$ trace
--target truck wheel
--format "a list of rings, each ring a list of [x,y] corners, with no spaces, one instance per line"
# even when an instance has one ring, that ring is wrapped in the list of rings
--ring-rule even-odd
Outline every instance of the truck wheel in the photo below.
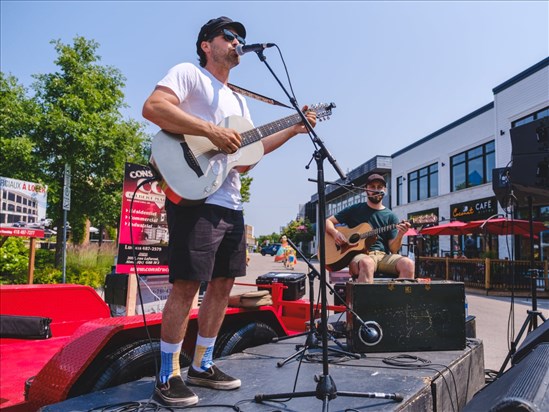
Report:
[[[272,342],[273,338],[278,336],[274,329],[262,322],[253,322],[231,332],[221,335],[218,340],[214,353],[214,358],[225,356],[243,351],[244,349]]]
[[[153,340],[152,343],[147,340],[142,340],[123,346],[104,359],[108,362],[106,368],[99,375],[90,391],[92,392],[133,381],[148,376],[155,376],[156,373],[154,360],[156,356],[158,368],[160,368],[160,344],[159,340]],[[186,367],[190,365],[192,360],[186,353],[181,352],[180,357],[180,363],[181,367]]]

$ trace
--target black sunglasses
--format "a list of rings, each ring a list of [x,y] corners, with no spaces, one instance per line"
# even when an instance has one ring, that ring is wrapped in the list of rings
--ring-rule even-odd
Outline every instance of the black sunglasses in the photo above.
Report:
[[[245,45],[246,43],[245,39],[242,37],[234,33],[227,29],[223,29],[221,33],[219,34],[222,34],[225,40],[231,42],[235,40],[233,39],[237,39],[240,44]]]

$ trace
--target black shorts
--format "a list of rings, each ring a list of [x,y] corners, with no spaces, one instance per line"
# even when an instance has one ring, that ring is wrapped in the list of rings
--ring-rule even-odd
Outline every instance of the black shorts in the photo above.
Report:
[[[190,207],[177,206],[166,198],[166,209],[168,221],[169,237],[168,249],[169,253],[169,280],[173,283],[175,279],[206,281],[219,277],[234,278],[246,275],[246,247],[243,211],[234,210],[215,205],[206,204]]]

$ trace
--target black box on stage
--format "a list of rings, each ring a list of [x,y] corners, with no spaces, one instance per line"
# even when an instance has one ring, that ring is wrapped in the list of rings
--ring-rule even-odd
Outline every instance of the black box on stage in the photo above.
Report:
[[[347,282],[346,300],[350,307],[364,322],[375,321],[381,327],[382,337],[376,345],[367,345],[361,337],[362,324],[349,310],[347,314],[347,341],[349,349],[354,352],[372,352],[456,350],[463,350],[466,344],[465,321],[465,297],[464,284],[460,282],[442,281],[433,281],[426,283],[418,283],[411,281],[375,281],[374,284]]]
[[[127,302],[128,275],[124,274],[115,274],[111,273],[106,275],[104,288],[105,296],[105,302],[109,304],[113,304],[125,306]]]
[[[344,283],[336,283],[333,288],[335,293],[334,298],[334,304],[337,305],[344,305],[346,302],[346,284]]]
[[[283,290],[283,299],[289,301],[300,299],[305,293],[305,274],[303,273],[270,272],[260,276],[256,279],[256,283],[258,286],[258,290],[271,290],[268,288],[263,288],[258,285],[262,285],[276,283],[281,283],[289,288]]]

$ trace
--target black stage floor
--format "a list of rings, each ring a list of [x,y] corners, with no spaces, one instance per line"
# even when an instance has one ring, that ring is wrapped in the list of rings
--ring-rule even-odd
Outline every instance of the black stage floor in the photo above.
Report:
[[[294,337],[287,340],[248,349],[241,353],[216,360],[216,364],[226,372],[242,379],[242,388],[232,391],[219,391],[197,387],[192,387],[199,397],[198,407],[191,407],[184,410],[228,411],[328,411],[459,411],[484,384],[484,358],[482,341],[468,338],[466,348],[461,351],[441,351],[398,353],[363,353],[360,359],[346,358],[329,350],[328,373],[340,394],[330,400],[318,399],[315,395],[290,399],[287,397],[277,402],[271,400],[258,403],[253,400],[258,395],[281,394],[295,392],[317,392],[316,376],[323,376],[322,349],[307,350],[307,356],[301,361],[297,358],[278,368],[277,363],[295,353],[296,345],[304,343],[305,337]],[[137,403],[146,404],[152,394],[154,386],[154,378],[145,378],[138,381],[75,398],[42,408],[42,411],[88,411],[169,410],[166,408],[140,408]],[[398,393],[404,399],[400,402],[389,399],[369,398],[345,395],[340,392],[377,393]],[[134,407],[126,408],[121,404],[135,402]],[[331,340],[328,347],[338,348]]]

